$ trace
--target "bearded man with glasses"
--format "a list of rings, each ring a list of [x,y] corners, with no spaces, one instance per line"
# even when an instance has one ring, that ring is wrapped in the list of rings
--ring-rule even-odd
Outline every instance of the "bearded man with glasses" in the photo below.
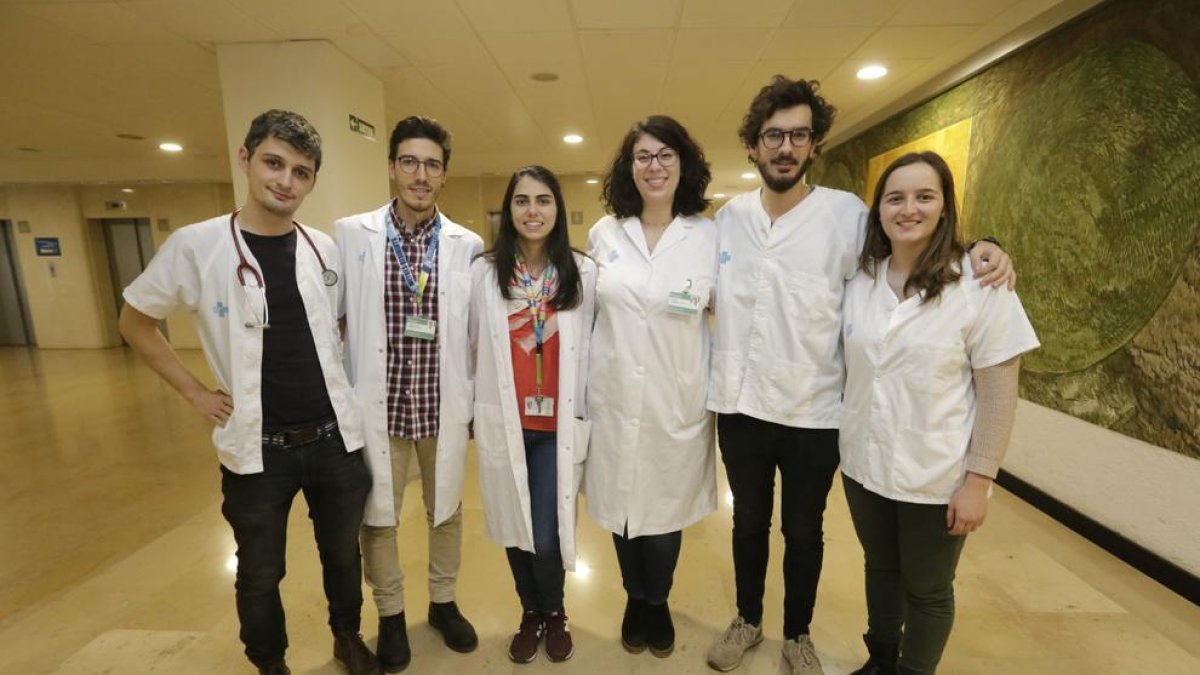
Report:
[[[345,276],[340,306],[344,321],[346,370],[363,412],[367,462],[374,477],[361,532],[365,579],[372,588],[380,619],[377,655],[385,672],[400,672],[411,662],[403,594],[404,575],[399,563],[396,531],[410,465],[414,454],[420,467],[422,494],[429,531],[429,625],[440,632],[448,648],[462,653],[473,651],[479,643],[474,629],[456,605],[456,585],[462,546],[461,473],[443,467],[465,455],[472,413],[468,361],[467,315],[471,260],[483,250],[482,238],[439,213],[436,200],[444,184],[451,153],[451,135],[433,119],[412,116],[399,122],[391,134],[388,170],[398,197],[375,210],[336,221],[335,236]],[[453,506],[445,513],[435,512],[436,494]]]

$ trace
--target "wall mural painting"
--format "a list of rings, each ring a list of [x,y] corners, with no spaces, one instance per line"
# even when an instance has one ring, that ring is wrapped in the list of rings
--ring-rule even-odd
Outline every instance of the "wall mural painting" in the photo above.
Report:
[[[1150,3],[1113,2],[930,101],[826,152],[814,168],[814,182],[870,196],[869,190],[887,162],[910,149],[933,149],[947,154],[963,192],[964,238],[997,235],[1018,264],[1021,297],[1044,346],[1023,360],[1022,397],[1147,442],[1200,458],[1200,85],[1200,59],[1178,50],[1179,41],[1200,28],[1186,1],[1164,0]]]

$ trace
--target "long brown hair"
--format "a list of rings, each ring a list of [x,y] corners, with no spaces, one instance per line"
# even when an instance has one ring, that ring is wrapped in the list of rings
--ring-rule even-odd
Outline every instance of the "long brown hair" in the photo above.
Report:
[[[940,180],[943,199],[943,211],[926,249],[920,254],[904,288],[905,294],[912,290],[923,293],[922,304],[939,297],[943,287],[959,280],[962,275],[961,260],[965,250],[958,236],[958,218],[953,175],[945,160],[934,151],[907,153],[891,163],[884,171],[877,184],[868,217],[866,237],[859,263],[861,269],[874,279],[880,263],[892,254],[892,245],[881,225],[880,208],[887,180],[897,169],[914,164],[925,164],[933,168]]]

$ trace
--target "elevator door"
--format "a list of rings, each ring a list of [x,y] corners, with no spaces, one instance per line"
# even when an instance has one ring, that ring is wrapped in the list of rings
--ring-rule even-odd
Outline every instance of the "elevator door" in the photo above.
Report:
[[[124,303],[122,292],[146,267],[154,253],[154,245],[149,219],[107,220],[101,221],[104,228],[110,264],[114,294],[114,302],[119,312]],[[159,328],[167,336],[166,321],[160,321]]]
[[[27,303],[25,299],[18,265],[17,252],[10,221],[0,221],[0,345],[13,346],[33,345],[33,338],[28,318]]]

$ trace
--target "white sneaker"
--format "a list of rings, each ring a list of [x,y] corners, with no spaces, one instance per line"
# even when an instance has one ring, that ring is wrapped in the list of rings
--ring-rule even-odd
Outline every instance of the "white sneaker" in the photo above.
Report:
[[[809,635],[799,635],[798,640],[785,640],[782,650],[784,658],[789,666],[791,675],[825,675]]]
[[[707,662],[710,667],[723,672],[733,670],[739,666],[746,651],[760,643],[763,639],[761,627],[746,623],[742,617],[738,615],[723,633],[710,647],[707,653]]]

